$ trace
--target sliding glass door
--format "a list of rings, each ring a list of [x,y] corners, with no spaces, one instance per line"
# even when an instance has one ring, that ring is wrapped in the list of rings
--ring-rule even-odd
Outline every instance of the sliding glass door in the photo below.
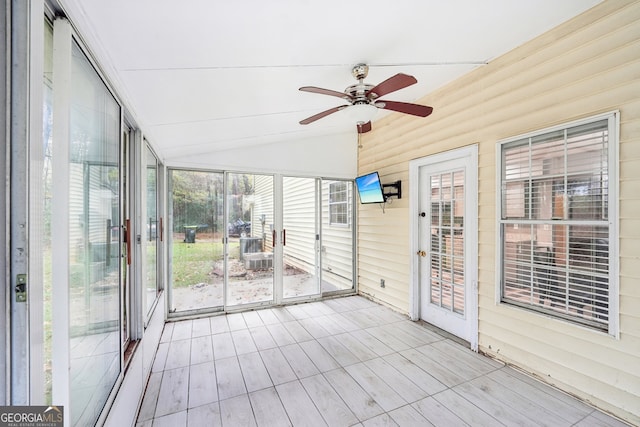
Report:
[[[226,272],[227,277],[226,306],[231,307],[250,304],[271,303],[274,298],[274,246],[278,241],[274,220],[274,176],[240,173],[227,173],[227,244],[226,253],[227,257]]]
[[[348,180],[332,180],[313,178],[283,177],[282,194],[283,235],[285,239],[283,243],[283,300],[292,299],[353,290],[355,273],[354,256],[354,214],[353,183]]]
[[[181,313],[204,309],[222,308],[224,304],[224,282],[225,278],[224,245],[225,228],[224,217],[224,173],[215,172],[180,170],[170,170],[168,178],[169,188],[169,222],[167,226],[168,249],[170,257],[169,268],[170,297],[169,307],[171,313]]]
[[[355,266],[354,259],[354,208],[353,185],[352,181],[344,180],[322,180],[321,187],[321,203],[322,207],[321,230],[321,288],[323,294],[341,291],[349,291],[354,289]]]
[[[348,292],[354,289],[354,255],[353,184],[348,180],[327,180],[311,177],[295,177],[235,172],[215,172],[171,169],[169,173],[169,269],[170,273],[169,300],[170,312],[175,316],[198,312],[254,307],[317,297],[323,294]]]
[[[76,43],[72,44],[72,78],[70,128],[70,153],[68,171],[70,180],[69,197],[69,241],[71,246],[69,255],[70,373],[71,425],[94,425],[121,370],[120,349],[120,216],[120,108]]]
[[[144,255],[146,259],[145,296],[145,314],[149,317],[155,301],[158,294],[158,262],[159,236],[160,230],[158,206],[158,162],[155,155],[147,145],[145,151],[146,177],[146,215],[144,218],[146,231],[145,248]]]
[[[250,304],[271,303],[274,293],[273,242],[272,235],[274,228],[274,177],[269,175],[181,170],[169,170],[169,211],[170,291],[170,312],[178,314],[204,310],[208,311]]]

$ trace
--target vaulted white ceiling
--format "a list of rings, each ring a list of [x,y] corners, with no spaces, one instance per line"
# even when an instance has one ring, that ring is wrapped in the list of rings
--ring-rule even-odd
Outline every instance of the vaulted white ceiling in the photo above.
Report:
[[[119,95],[162,158],[170,162],[184,158],[277,143],[291,144],[305,140],[356,141],[356,129],[343,110],[304,127],[298,121],[324,110],[344,103],[339,98],[297,91],[300,86],[309,85],[341,91],[356,82],[351,75],[352,65],[362,62],[371,65],[367,83],[375,84],[399,72],[416,76],[417,84],[385,96],[389,100],[414,102],[435,89],[484,64],[597,4],[601,0],[376,0],[360,1],[338,0],[181,0],[59,0],[109,77]],[[379,110],[377,118],[389,113]]]

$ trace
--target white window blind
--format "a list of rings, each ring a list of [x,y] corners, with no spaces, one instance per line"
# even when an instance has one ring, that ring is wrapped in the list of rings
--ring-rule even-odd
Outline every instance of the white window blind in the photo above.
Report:
[[[330,183],[329,190],[329,200],[330,222],[331,225],[340,225],[349,226],[349,187],[346,181],[336,181]]]
[[[609,222],[609,122],[606,118],[589,123],[544,133],[501,144],[501,163],[500,222],[502,260],[501,271],[501,297],[502,301],[567,319],[599,329],[607,330],[610,322],[610,254],[609,243],[612,237]]]

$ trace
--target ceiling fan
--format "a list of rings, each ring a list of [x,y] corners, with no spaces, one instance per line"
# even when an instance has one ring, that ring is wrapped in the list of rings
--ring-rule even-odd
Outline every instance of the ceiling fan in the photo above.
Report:
[[[382,96],[417,83],[416,79],[412,76],[399,73],[376,85],[366,84],[364,80],[368,74],[369,67],[365,64],[356,64],[352,70],[352,74],[358,83],[348,87],[342,92],[310,86],[305,86],[298,89],[301,91],[329,95],[345,99],[349,104],[332,108],[309,117],[298,123],[305,125],[313,122],[333,113],[346,109],[352,112],[356,120],[358,133],[364,133],[371,130],[371,120],[377,109],[384,109],[422,117],[430,115],[434,111],[432,107],[409,103],[383,100],[378,99]]]

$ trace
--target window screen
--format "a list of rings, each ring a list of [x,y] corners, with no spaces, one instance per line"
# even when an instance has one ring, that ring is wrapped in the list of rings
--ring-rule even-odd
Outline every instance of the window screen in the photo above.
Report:
[[[609,136],[608,119],[546,133],[503,144],[501,148],[501,166],[500,223],[502,260],[501,271],[501,297],[503,301],[606,330],[609,324],[610,290],[610,272],[609,181]]]

